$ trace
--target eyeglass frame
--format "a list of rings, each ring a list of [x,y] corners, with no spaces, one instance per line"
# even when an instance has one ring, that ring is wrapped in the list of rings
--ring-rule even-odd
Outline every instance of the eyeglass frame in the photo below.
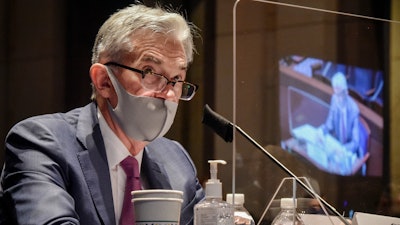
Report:
[[[199,85],[195,84],[182,80],[175,80],[173,81],[169,79],[164,75],[156,73],[150,70],[151,74],[154,75],[164,78],[167,82],[164,87],[160,90],[154,90],[152,91],[157,91],[161,92],[162,91],[170,84],[174,87],[176,83],[182,83],[182,85],[186,84],[194,88],[194,89],[191,95],[186,98],[182,98],[182,94],[179,99],[182,100],[186,101],[190,101],[194,96],[199,87]],[[141,78],[142,78],[141,84],[145,89],[152,90],[152,89],[147,88],[143,86],[142,82],[146,75],[146,71],[127,66],[122,64],[111,61],[103,64],[106,66],[116,66],[122,68],[141,74]]]

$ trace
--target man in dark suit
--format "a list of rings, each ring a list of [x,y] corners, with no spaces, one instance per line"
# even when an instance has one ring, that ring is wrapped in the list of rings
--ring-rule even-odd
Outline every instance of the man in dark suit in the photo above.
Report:
[[[328,156],[329,166],[329,170],[342,175],[349,175],[353,173],[355,158],[364,156],[358,155],[360,148],[360,130],[359,109],[357,103],[349,96],[346,78],[344,74],[338,71],[332,78],[331,84],[332,82],[333,93],[330,104],[328,116],[324,124],[319,127],[318,136],[320,142],[325,148],[324,150]],[[331,145],[329,140],[326,135],[327,133],[331,134],[337,141],[338,145]]]
[[[334,93],[331,98],[329,113],[327,118],[325,122],[320,128],[324,134],[329,132],[342,144],[344,149],[349,152],[357,152],[359,147],[359,109],[355,101],[349,96],[346,77],[343,73],[339,72],[332,77],[332,86]]]
[[[50,114],[29,118],[15,125],[7,135],[5,164],[1,176],[0,197],[3,217],[0,221],[7,224],[84,224],[88,225],[105,224],[121,224],[126,181],[127,177],[121,162],[128,158],[134,158],[139,165],[141,186],[144,189],[171,189],[183,191],[184,195],[181,214],[180,224],[193,224],[193,206],[204,198],[204,192],[197,178],[197,173],[191,158],[179,143],[162,137],[169,129],[173,121],[179,100],[191,100],[198,86],[185,81],[187,68],[192,59],[194,47],[192,37],[194,30],[179,14],[157,8],[149,8],[143,5],[132,5],[113,14],[99,30],[93,49],[92,64],[90,71],[93,89],[92,103],[65,113]]]

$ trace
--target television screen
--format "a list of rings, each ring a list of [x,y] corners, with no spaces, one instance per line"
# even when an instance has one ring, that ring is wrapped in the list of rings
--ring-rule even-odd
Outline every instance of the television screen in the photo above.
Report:
[[[383,122],[382,111],[384,104],[383,92],[385,88],[383,74],[381,70],[339,63],[309,56],[297,55],[289,55],[279,59],[280,83],[281,147],[286,150],[300,155],[325,172],[345,176],[357,175],[366,176],[381,176],[383,159]]]

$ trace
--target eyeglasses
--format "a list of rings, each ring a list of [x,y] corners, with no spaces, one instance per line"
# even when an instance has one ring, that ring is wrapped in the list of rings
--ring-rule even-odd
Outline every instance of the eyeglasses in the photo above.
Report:
[[[138,73],[142,74],[141,84],[144,88],[150,90],[154,91],[159,92],[163,91],[168,84],[171,84],[175,91],[177,91],[180,95],[180,99],[187,101],[191,100],[194,96],[198,88],[198,85],[194,84],[181,80],[170,80],[165,76],[161,74],[154,73],[151,69],[141,70],[123,65],[115,62],[108,62],[103,65],[110,66],[115,66],[119,67]]]

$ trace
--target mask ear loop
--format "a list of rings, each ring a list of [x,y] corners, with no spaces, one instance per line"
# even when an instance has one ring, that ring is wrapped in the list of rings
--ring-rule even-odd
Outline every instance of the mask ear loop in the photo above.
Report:
[[[109,100],[107,99],[109,105],[111,109],[115,111],[115,109],[117,109],[119,105],[119,99],[123,98],[122,97],[122,93],[121,92],[123,88],[122,86],[117,79],[112,70],[112,69],[107,66],[105,66],[107,71],[107,74],[110,79],[113,86],[115,93],[116,91],[117,97],[117,104],[114,109],[114,106],[113,108]],[[128,94],[130,94],[129,92]]]

